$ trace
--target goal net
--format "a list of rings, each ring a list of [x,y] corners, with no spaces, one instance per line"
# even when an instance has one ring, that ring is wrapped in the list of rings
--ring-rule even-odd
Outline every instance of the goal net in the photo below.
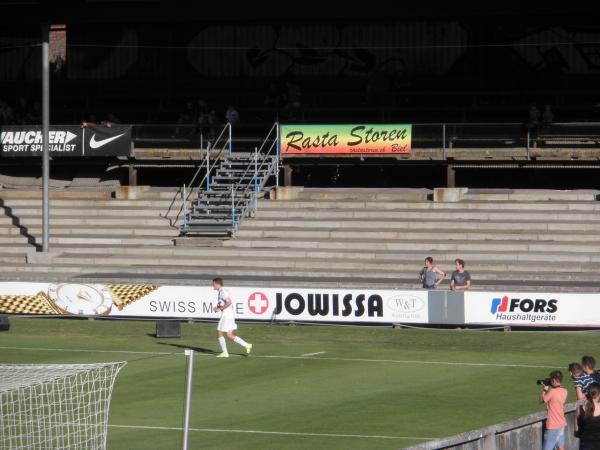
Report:
[[[56,365],[0,365],[0,450],[29,449],[43,450],[48,449],[57,450],[68,449],[89,450],[106,448],[109,405],[115,378],[125,362],[113,363]]]

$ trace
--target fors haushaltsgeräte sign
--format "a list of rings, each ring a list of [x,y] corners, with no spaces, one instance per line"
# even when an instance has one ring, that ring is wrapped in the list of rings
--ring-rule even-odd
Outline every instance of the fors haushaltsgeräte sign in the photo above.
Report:
[[[281,124],[280,129],[280,155],[295,155],[308,154],[312,155],[359,154],[409,154],[411,150],[412,124],[393,124],[319,125],[299,125]]]

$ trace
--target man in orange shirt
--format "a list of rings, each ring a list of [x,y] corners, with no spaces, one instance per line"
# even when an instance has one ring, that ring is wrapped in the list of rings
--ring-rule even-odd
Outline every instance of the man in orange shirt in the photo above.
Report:
[[[548,411],[544,434],[543,450],[564,450],[565,440],[565,431],[567,424],[564,413],[564,406],[567,400],[568,392],[562,385],[562,381],[563,377],[561,371],[552,371],[549,376],[549,384],[544,383],[542,391],[539,398],[540,403],[545,403]]]

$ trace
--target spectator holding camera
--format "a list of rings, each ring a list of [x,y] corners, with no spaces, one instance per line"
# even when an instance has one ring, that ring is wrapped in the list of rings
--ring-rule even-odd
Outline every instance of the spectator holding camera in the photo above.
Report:
[[[571,363],[568,367],[575,389],[577,400],[581,402],[585,401],[587,396],[589,387],[594,381],[592,377],[584,372],[581,365],[578,363]]]
[[[565,432],[567,424],[564,413],[564,406],[567,400],[568,392],[562,385],[563,374],[558,370],[550,373],[548,380],[539,381],[542,385],[542,389],[539,399],[540,403],[545,403],[547,410],[547,417],[543,439],[543,450],[564,450],[565,442]]]
[[[584,406],[580,407],[577,420],[578,430],[578,436],[580,440],[580,450],[600,450],[600,384],[594,383],[589,386],[588,395],[588,400]]]
[[[581,365],[584,372],[592,378],[594,382],[600,384],[600,371],[595,369],[595,358],[591,356],[583,356],[581,361]]]
[[[433,257],[427,257],[424,262],[424,266],[421,270],[419,274],[419,279],[422,284],[422,287],[428,289],[435,289],[444,279],[446,275],[442,270],[437,267],[433,265]]]

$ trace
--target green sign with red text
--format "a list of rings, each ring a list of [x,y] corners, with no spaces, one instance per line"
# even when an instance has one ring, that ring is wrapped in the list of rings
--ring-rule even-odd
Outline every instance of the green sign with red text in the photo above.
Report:
[[[304,155],[383,154],[410,154],[411,148],[412,126],[408,124],[388,124],[322,125],[301,125],[282,124],[279,131],[280,141],[280,155]]]

